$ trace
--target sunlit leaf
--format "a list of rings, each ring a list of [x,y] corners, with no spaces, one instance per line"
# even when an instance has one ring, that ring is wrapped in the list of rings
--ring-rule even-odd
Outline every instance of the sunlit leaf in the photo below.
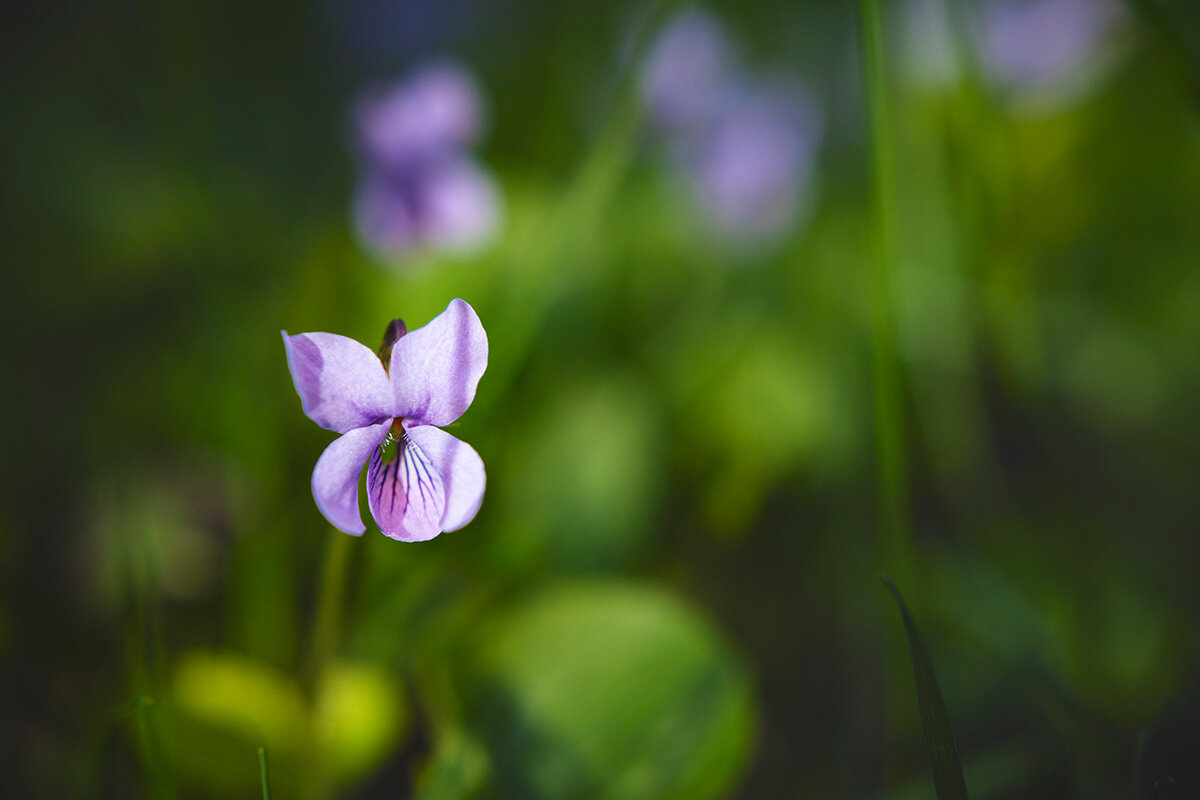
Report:
[[[184,656],[175,668],[173,685],[176,707],[176,764],[186,783],[212,795],[244,797],[251,788],[262,783],[262,765],[253,758],[256,747],[265,747],[271,753],[271,784],[278,796],[291,796],[313,776],[312,758],[319,758],[320,771],[335,783],[349,784],[366,776],[395,750],[408,718],[396,678],[378,667],[344,662],[332,664],[319,685],[314,718],[294,677],[263,663],[235,654],[193,653]],[[313,754],[308,732],[315,731],[320,752]]]
[[[341,662],[331,666],[321,684],[317,709],[317,721],[322,749],[331,775],[335,781],[342,783],[362,778],[394,751],[407,721],[407,712],[396,677],[380,667],[368,664]]]

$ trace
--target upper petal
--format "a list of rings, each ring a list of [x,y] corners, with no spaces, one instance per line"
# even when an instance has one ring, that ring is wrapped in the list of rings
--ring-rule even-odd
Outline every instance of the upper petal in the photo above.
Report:
[[[365,346],[349,338],[329,333],[307,333],[291,336],[282,331],[290,371],[307,416],[322,427],[342,433],[374,423],[384,417],[391,417],[395,399],[379,358]]]
[[[417,444],[428,461],[440,475],[445,495],[445,507],[441,522],[441,530],[452,531],[463,527],[473,519],[481,506],[486,483],[486,476],[482,460],[472,447],[443,430],[428,426],[414,426],[407,431],[411,441]]]
[[[318,461],[312,476],[312,491],[319,510],[331,524],[346,533],[361,535],[365,529],[360,516],[358,498],[358,483],[362,468],[373,451],[377,453],[380,445],[387,433],[392,420],[388,419],[378,424],[349,431],[329,445]]]
[[[377,449],[371,457],[368,470],[367,487],[369,507],[382,532],[389,537],[405,541],[424,541],[435,537],[442,532],[442,519],[445,507],[445,497],[442,477],[416,443],[407,437],[399,443],[394,457],[385,463],[381,450]]]
[[[439,426],[450,424],[465,412],[473,400],[478,382],[487,366],[488,346],[486,334],[472,307],[462,299],[455,299],[436,317],[423,327],[410,332],[394,344],[389,375],[395,392],[395,416],[404,418],[415,424]]]

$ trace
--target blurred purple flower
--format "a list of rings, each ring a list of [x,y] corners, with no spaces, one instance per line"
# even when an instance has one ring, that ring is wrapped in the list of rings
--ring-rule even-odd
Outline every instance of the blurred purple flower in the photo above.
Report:
[[[1094,85],[1115,59],[1114,34],[1125,14],[1120,0],[985,0],[964,9],[966,28],[961,30],[945,0],[907,0],[904,7],[906,62],[914,80],[936,87],[951,86],[962,77],[961,53],[955,38],[968,35],[984,76],[1024,113],[1050,111],[1068,105]]]
[[[480,134],[482,111],[478,89],[471,77],[460,67],[443,62],[427,65],[409,79],[385,88],[366,91],[357,101],[354,112],[355,129],[363,152],[381,165],[406,164],[413,160],[470,145]]]
[[[393,320],[385,333],[384,346],[378,355],[352,339],[330,333],[283,334],[289,367],[306,415],[322,427],[343,434],[323,452],[312,474],[312,491],[320,512],[340,531],[360,536],[364,531],[358,503],[358,482],[363,465],[367,463],[367,494],[371,513],[385,536],[404,541],[424,541],[467,525],[481,506],[486,480],[483,462],[470,446],[440,429],[458,419],[470,405],[488,360],[488,337],[472,307],[458,298],[424,327],[407,333],[403,321]]]
[[[777,84],[750,85],[730,96],[707,134],[692,148],[685,148],[688,174],[696,195],[713,220],[728,233],[763,238],[773,237],[794,222],[811,183],[817,145],[821,136],[822,118],[816,103],[799,87]]]
[[[466,150],[480,135],[483,113],[475,81],[460,67],[442,62],[427,66],[408,79],[385,89],[366,92],[356,103],[353,116],[355,138],[363,165],[354,205],[357,228],[364,242],[373,249],[390,255],[425,246],[465,250],[486,242],[496,227],[500,207],[499,194],[491,177]]]
[[[980,43],[981,57],[988,72],[1001,83],[1016,89],[1036,89],[1051,86],[1067,79],[1094,58],[1104,39],[1122,15],[1119,5],[1111,0],[985,0],[980,9]]]
[[[724,31],[716,19],[706,12],[694,8],[683,11],[663,30],[652,46],[641,74],[641,92],[653,124],[665,130],[675,130],[699,125],[711,120],[720,107],[721,99],[727,85],[736,76],[731,48]]]
[[[694,9],[684,11],[665,28],[652,47],[642,73],[642,96],[651,122],[663,138],[701,208],[720,232],[746,243],[771,241],[792,228],[811,189],[812,172],[824,122],[818,105],[803,88],[789,83],[745,74],[737,68],[728,39],[719,23],[710,14]]]

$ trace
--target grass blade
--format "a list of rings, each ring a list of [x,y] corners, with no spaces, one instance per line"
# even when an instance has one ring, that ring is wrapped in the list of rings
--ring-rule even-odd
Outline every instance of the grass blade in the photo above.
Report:
[[[906,628],[923,729],[927,745],[938,800],[968,800],[966,785],[945,706],[932,663],[915,623],[897,587],[890,577],[885,575],[881,579],[898,604]]]
[[[270,800],[270,793],[267,760],[267,755],[265,747],[261,746],[257,750],[260,769],[261,787],[263,800]]]

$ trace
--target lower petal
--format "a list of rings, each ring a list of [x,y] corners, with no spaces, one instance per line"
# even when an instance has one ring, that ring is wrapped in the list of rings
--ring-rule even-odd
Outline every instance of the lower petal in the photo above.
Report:
[[[407,431],[411,441],[417,444],[441,477],[445,496],[445,508],[441,523],[442,531],[452,531],[461,528],[473,519],[481,505],[486,483],[486,476],[482,460],[473,448],[445,431],[431,426],[415,426]]]
[[[443,529],[441,524],[445,506],[445,495],[442,477],[418,444],[405,435],[403,440],[398,443],[392,460],[384,461],[382,448],[377,448],[372,455],[368,469],[367,484],[369,507],[382,532],[389,537],[403,541],[424,541],[436,537]]]
[[[377,452],[391,424],[390,419],[377,424],[351,430],[329,445],[318,460],[312,476],[312,492],[318,508],[328,521],[341,531],[360,536],[365,530],[359,510],[358,497],[358,483],[362,467],[373,452]]]

